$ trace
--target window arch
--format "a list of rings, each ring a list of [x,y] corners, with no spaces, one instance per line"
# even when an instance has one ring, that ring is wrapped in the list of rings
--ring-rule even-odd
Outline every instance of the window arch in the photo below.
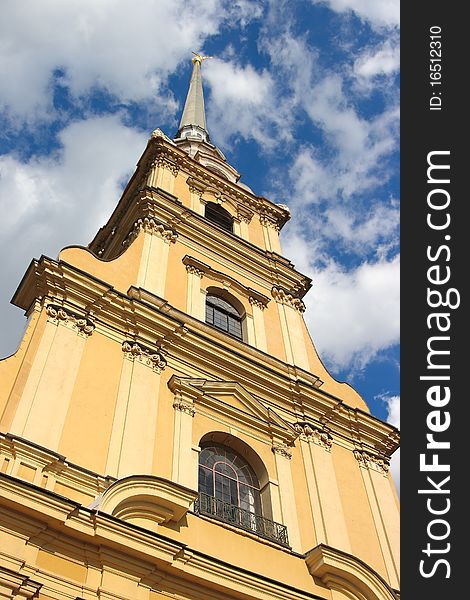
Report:
[[[224,432],[211,432],[204,435],[200,442],[199,467],[198,499],[195,503],[195,513],[213,518],[284,546],[289,546],[287,527],[272,520],[272,513],[269,475],[261,459],[251,447],[241,440]]]
[[[241,340],[243,339],[242,330],[242,317],[237,309],[231,303],[219,296],[212,293],[208,293],[206,299],[206,303],[205,322],[213,326],[218,329],[223,331],[236,338]]]
[[[233,221],[232,217],[228,211],[218,204],[211,202],[207,202],[205,209],[205,217],[210,221],[227,231],[233,233]]]
[[[230,505],[253,514],[261,515],[261,507],[260,486],[257,476],[245,459],[232,449],[219,444],[212,444],[202,448],[199,459],[199,492],[226,505]]]

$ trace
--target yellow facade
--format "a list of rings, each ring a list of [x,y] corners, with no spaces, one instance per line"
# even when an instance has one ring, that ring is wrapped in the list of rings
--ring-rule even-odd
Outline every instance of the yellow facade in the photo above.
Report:
[[[349,385],[335,381],[320,361],[304,323],[302,298],[311,284],[280,252],[279,231],[290,216],[287,208],[260,197],[238,182],[236,172],[209,141],[171,140],[157,129],[152,135],[134,173],[110,219],[87,248],[67,247],[54,259],[33,260],[12,300],[30,319],[18,352],[0,362],[0,518],[2,541],[0,549],[0,598],[219,599],[390,599],[399,597],[398,501],[389,471],[389,458],[398,445],[397,429],[371,416],[362,398]],[[227,448],[250,466],[259,485],[259,513],[235,506],[229,516],[203,506],[198,470],[202,449],[213,446]],[[241,340],[205,322],[207,297],[214,295],[229,303],[240,314]],[[226,231],[205,216],[207,206],[222,206],[232,219],[233,232]],[[265,534],[269,526],[288,538]],[[251,526],[241,523],[247,512]]]

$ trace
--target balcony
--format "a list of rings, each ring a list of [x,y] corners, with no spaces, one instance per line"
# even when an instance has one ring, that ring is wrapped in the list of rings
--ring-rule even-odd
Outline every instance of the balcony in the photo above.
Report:
[[[198,498],[194,504],[194,510],[196,514],[206,515],[244,530],[263,538],[289,548],[287,531],[287,527],[271,520],[223,501],[207,494],[200,492]]]

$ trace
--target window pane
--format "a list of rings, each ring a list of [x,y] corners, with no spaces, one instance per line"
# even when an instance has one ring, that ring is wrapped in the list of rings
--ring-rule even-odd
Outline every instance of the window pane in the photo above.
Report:
[[[214,309],[210,305],[206,304],[206,322],[210,324],[213,324],[214,322]]]
[[[228,332],[237,337],[241,339],[242,335],[241,329],[241,325],[240,321],[236,320],[233,318],[229,316],[228,319]]]
[[[228,331],[228,316],[217,309],[214,309],[214,323],[213,321],[214,326],[225,331]]]

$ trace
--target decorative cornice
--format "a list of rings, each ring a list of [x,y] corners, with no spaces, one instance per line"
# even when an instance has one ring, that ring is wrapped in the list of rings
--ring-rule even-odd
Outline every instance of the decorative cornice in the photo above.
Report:
[[[327,432],[308,423],[304,422],[299,422],[294,425],[294,429],[299,433],[301,439],[308,442],[312,442],[325,448],[326,450],[331,451],[332,443],[332,436]]]
[[[371,453],[358,450],[354,450],[354,455],[359,464],[360,467],[374,470],[386,476],[390,469],[390,465],[389,461],[387,457],[383,456],[376,455]]]
[[[77,315],[61,307],[50,304],[46,308],[46,312],[48,316],[47,321],[57,325],[61,324],[76,331],[79,336],[87,337],[92,334],[95,327],[94,323],[88,319]]]
[[[192,404],[183,400],[181,397],[175,397],[175,399],[173,403],[173,408],[180,411],[188,414],[193,417],[194,417],[196,411]]]
[[[8,595],[2,596],[6,598],[27,598],[29,599],[36,598],[43,585],[32,580],[26,575],[19,573],[2,566],[0,566],[0,586],[5,593],[8,589]]]
[[[160,374],[166,366],[166,361],[161,354],[132,341],[125,341],[122,345],[122,349],[126,358],[133,361],[137,360],[142,363],[152,368],[153,371]]]
[[[292,293],[282,288],[278,287],[272,287],[272,295],[276,302],[289,306],[293,308],[300,313],[304,312],[306,307],[303,301]]]
[[[200,277],[205,276],[227,287],[232,287],[248,299],[253,304],[257,302],[266,307],[269,301],[269,298],[263,294],[251,288],[246,287],[232,277],[214,269],[210,266],[195,258],[185,254],[182,261],[189,273],[190,272],[198,272],[197,274],[201,273]],[[190,270],[190,268],[195,270]]]
[[[281,443],[274,443],[272,446],[272,452],[276,454],[278,454],[290,460],[292,457],[292,452],[288,445],[287,444]]]

